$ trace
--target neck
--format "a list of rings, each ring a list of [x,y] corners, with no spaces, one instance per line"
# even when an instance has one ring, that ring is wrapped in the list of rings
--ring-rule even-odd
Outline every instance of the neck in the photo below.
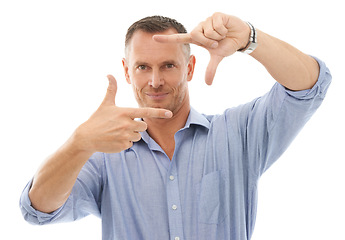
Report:
[[[171,160],[173,155],[175,147],[175,143],[174,138],[175,133],[182,128],[183,128],[186,122],[190,111],[190,107],[189,103],[187,104],[183,104],[179,110],[175,112],[172,118],[168,119],[164,119],[144,118],[144,120],[148,125],[147,131],[152,139],[153,139],[158,143],[168,156]]]

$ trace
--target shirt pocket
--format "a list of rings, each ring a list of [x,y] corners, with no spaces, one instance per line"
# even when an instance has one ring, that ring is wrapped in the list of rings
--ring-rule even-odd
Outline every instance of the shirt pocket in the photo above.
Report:
[[[213,224],[218,224],[222,222],[229,214],[229,180],[228,176],[225,171],[220,170],[208,174],[203,177],[200,184],[200,191],[198,211],[198,219],[200,223]]]

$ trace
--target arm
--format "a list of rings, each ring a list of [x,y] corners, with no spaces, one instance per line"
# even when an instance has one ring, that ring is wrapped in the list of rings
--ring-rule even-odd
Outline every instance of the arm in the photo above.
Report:
[[[319,73],[319,66],[315,59],[305,54],[288,44],[261,31],[257,31],[259,44],[257,48],[251,55],[253,57],[266,67],[268,71],[275,80],[287,88],[294,91],[311,89],[317,81]]]
[[[237,147],[240,149],[246,149],[247,155],[243,156],[248,162],[248,166],[251,170],[250,172],[259,176],[267,170],[284,152],[303,127],[317,110],[322,103],[325,97],[331,82],[332,77],[329,70],[321,60],[317,59],[320,71],[318,80],[312,88],[304,91],[290,91],[280,84],[276,83],[268,93],[246,104],[241,105],[235,108],[228,109],[226,112],[226,120],[231,129],[229,139],[233,138],[240,139],[245,147]],[[317,135],[318,128],[314,128],[314,134]]]
[[[151,117],[156,118],[168,118],[172,116],[171,112],[163,109],[143,108],[138,109],[120,108],[115,105],[115,97],[117,89],[115,77],[109,76],[109,85],[106,96],[97,111],[86,122],[79,126],[65,144],[61,147],[43,163],[34,177],[33,183],[29,192],[29,196],[32,206],[37,210],[47,213],[52,212],[62,206],[68,198],[76,181],[80,171],[93,153],[98,152],[104,152],[108,153],[115,152],[119,152],[128,148],[136,141],[140,141],[141,137],[140,132],[146,130],[147,126],[145,122],[133,120],[137,118]]]
[[[196,44],[205,48],[209,51],[211,57],[206,72],[205,80],[207,84],[212,84],[213,79],[218,65],[224,57],[230,56],[238,50],[244,48],[248,42],[250,34],[250,29],[247,23],[236,17],[220,13],[215,13],[205,21],[200,23],[192,32],[186,34],[162,35],[153,36],[155,40],[161,42],[170,42],[191,43]],[[306,55],[290,45],[286,43],[268,35],[261,31],[257,31],[258,37],[258,46],[255,51],[251,54],[254,58],[264,65],[273,78],[287,88],[294,90],[302,90],[311,88],[317,80],[319,72],[319,67],[316,61],[311,57]]]
[[[76,133],[74,133],[63,146],[62,146],[44,162],[35,175],[33,181],[32,186],[29,192],[29,197],[34,208],[42,212],[49,213],[54,211],[63,205],[69,196],[80,171],[89,158],[92,154],[92,152],[85,151],[81,149],[77,149],[76,147],[78,140],[76,140]]]

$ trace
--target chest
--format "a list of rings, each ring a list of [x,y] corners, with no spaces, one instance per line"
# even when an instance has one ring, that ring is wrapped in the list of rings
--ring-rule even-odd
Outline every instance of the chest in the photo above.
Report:
[[[152,236],[152,234],[162,234],[154,239],[169,239],[164,234],[169,233],[173,236],[182,236],[192,239],[200,233],[198,229],[211,226],[221,232],[229,224],[231,209],[242,216],[245,212],[245,196],[247,191],[243,182],[243,175],[239,166],[231,163],[237,161],[229,149],[229,145],[221,144],[220,136],[216,137],[206,131],[194,132],[182,133],[175,138],[176,144],[173,156],[171,160],[162,148],[152,142],[147,143],[142,141],[137,144],[134,148],[116,155],[109,155],[106,161],[106,176],[103,193],[102,213],[114,213],[106,221],[121,229],[126,229],[126,232],[136,232],[146,236]],[[129,221],[134,224],[124,224]],[[161,230],[157,231],[158,225]],[[201,236],[208,236],[206,233]]]

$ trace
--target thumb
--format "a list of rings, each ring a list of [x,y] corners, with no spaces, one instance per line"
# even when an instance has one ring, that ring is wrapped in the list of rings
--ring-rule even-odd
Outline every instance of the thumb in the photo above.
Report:
[[[215,55],[211,54],[210,57],[210,61],[207,67],[205,77],[205,81],[207,85],[211,85],[213,81],[214,77],[216,73],[217,68],[219,64],[222,60],[224,58],[223,56]]]
[[[115,98],[117,90],[117,82],[113,75],[108,75],[107,77],[109,81],[109,83],[106,94],[102,103],[102,105],[115,105]]]

